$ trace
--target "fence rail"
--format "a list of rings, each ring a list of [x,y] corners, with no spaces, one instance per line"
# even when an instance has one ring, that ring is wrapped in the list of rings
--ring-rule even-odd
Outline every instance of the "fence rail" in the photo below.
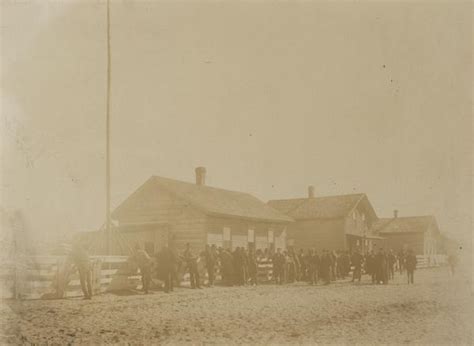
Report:
[[[77,272],[65,256],[32,256],[22,258],[15,262],[1,262],[0,269],[0,290],[1,298],[34,299],[47,299],[82,296],[82,292],[79,277]],[[92,282],[94,294],[125,289],[136,289],[140,284],[140,275],[128,267],[127,256],[91,256],[92,270]],[[259,260],[257,270],[257,278],[260,283],[272,281],[273,267],[271,259],[264,258]],[[446,255],[436,255],[434,256],[417,256],[417,268],[427,268],[446,264]],[[201,276],[201,281],[206,285],[208,277],[203,261],[199,261],[198,266]],[[185,287],[190,285],[189,274],[181,273],[181,285]],[[216,265],[215,272],[215,281],[219,282],[221,278],[220,268]]]

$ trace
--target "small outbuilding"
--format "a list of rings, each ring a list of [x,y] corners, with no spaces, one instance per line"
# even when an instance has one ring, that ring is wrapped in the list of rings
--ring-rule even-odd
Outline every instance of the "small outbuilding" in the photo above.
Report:
[[[437,254],[438,242],[440,235],[440,231],[437,223],[435,217],[431,215],[425,216],[419,216],[399,217],[396,209],[392,218],[382,218],[373,224],[372,232],[386,239],[385,249],[391,249],[397,252],[401,250],[412,249],[416,255],[432,256]]]

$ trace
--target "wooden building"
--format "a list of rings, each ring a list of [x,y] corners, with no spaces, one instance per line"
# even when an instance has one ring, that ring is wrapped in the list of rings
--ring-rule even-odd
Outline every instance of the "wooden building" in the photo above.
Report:
[[[294,220],[274,209],[250,194],[232,191],[206,186],[205,182],[206,172],[205,167],[197,167],[196,172],[196,184],[154,176],[149,179],[112,212],[112,217],[118,224],[118,230],[119,236],[127,235],[128,243],[140,243],[150,252],[158,251],[163,244],[167,243],[179,251],[185,248],[186,243],[190,243],[191,247],[198,251],[203,250],[206,244],[214,244],[219,247],[230,248],[240,247],[269,248],[275,247],[286,248],[286,228]]]
[[[386,239],[385,248],[392,249],[397,252],[403,249],[412,249],[416,255],[423,255],[428,256],[437,254],[438,240],[440,237],[440,231],[434,216],[421,216],[399,217],[396,209],[392,218],[382,218],[373,224],[372,232]]]
[[[298,249],[309,249],[313,248],[319,250],[325,249],[330,250],[352,250],[356,248],[367,251],[373,248],[375,242],[381,242],[382,238],[372,234],[370,230],[373,223],[377,220],[377,216],[370,202],[365,194],[353,194],[336,196],[314,197],[314,187],[310,186],[308,190],[308,197],[304,198],[277,200],[271,200],[267,204],[290,217],[296,221],[288,227],[288,244]]]

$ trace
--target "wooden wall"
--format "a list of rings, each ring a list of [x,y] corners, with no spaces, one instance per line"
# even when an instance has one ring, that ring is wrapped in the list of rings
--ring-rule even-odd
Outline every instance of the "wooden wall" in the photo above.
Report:
[[[362,210],[356,209],[346,217],[345,222],[345,226],[346,234],[362,237],[364,236],[364,233],[367,234],[369,229],[367,223],[367,217],[365,220],[363,216],[364,215]]]
[[[345,225],[345,218],[335,218],[333,219],[299,220],[289,226],[289,238],[294,239],[294,247],[297,249],[309,249],[313,248],[319,251],[324,249],[331,250],[345,249],[345,233],[344,229]]]
[[[206,216],[188,203],[161,189],[156,188],[145,189],[143,194],[139,198],[133,199],[128,203],[126,211],[123,211],[117,218],[120,224],[133,224],[151,222],[169,223],[170,239],[170,246],[174,247],[178,252],[185,250],[186,243],[190,243],[191,247],[195,250],[200,250],[203,248],[206,235],[205,234]]]
[[[387,250],[391,249],[397,252],[404,248],[404,245],[408,249],[412,249],[416,255],[424,255],[424,243],[425,241],[423,232],[413,233],[384,233],[380,235],[386,238],[385,245]]]

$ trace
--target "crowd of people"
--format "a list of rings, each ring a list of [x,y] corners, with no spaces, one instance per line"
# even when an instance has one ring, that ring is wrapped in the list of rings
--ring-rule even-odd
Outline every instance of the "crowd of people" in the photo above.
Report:
[[[268,249],[255,251],[241,247],[237,247],[233,250],[207,245],[204,251],[200,253],[193,252],[188,243],[185,250],[182,254],[175,254],[170,248],[166,246],[156,254],[156,261],[152,261],[151,257],[138,247],[133,257],[136,261],[142,275],[143,289],[147,294],[154,265],[157,277],[164,281],[164,292],[173,292],[173,286],[179,283],[181,274],[188,273],[191,288],[198,289],[202,287],[203,278],[201,277],[198,263],[202,261],[200,266],[205,268],[207,275],[207,286],[212,287],[215,281],[216,272],[220,273],[222,285],[233,286],[255,285],[259,284],[259,265],[271,263],[271,275],[265,278],[279,285],[287,283],[300,282],[306,282],[311,285],[322,283],[326,285],[339,279],[345,279],[352,275],[352,282],[356,281],[360,282],[363,274],[370,275],[373,284],[386,284],[394,278],[396,270],[401,274],[406,271],[408,284],[414,284],[414,272],[416,268],[416,257],[411,250],[400,252],[396,254],[391,250],[386,252],[382,247],[377,252],[371,251],[365,254],[358,250],[352,251],[306,250],[301,249],[297,251],[293,249],[272,251]]]
[[[214,286],[216,273],[220,273],[222,285],[233,286],[255,285],[259,284],[259,264],[267,264],[271,269],[266,276],[265,281],[271,281],[279,285],[296,282],[306,282],[311,285],[322,283],[326,285],[339,279],[347,279],[352,274],[352,282],[356,281],[360,282],[363,274],[369,275],[373,284],[386,284],[394,278],[396,270],[402,275],[406,270],[408,284],[414,284],[414,273],[417,263],[416,255],[411,250],[395,253],[391,250],[386,252],[382,247],[377,252],[371,251],[364,254],[358,249],[353,251],[305,250],[301,249],[297,251],[293,249],[273,251],[269,249],[261,250],[247,249],[243,247],[237,247],[233,250],[209,245],[200,253],[193,251],[189,243],[182,253],[178,254],[166,246],[152,256],[137,245],[129,259],[129,263],[134,263],[139,270],[142,282],[142,288],[145,293],[149,293],[152,276],[156,277],[164,283],[163,288],[166,293],[172,292],[175,285],[179,285],[184,274],[188,272],[191,289],[201,289],[203,280],[200,275],[199,267],[204,267],[207,274],[207,287]],[[79,274],[82,288],[86,299],[91,299],[92,295],[90,267],[87,254],[82,246],[74,247],[73,254]]]

